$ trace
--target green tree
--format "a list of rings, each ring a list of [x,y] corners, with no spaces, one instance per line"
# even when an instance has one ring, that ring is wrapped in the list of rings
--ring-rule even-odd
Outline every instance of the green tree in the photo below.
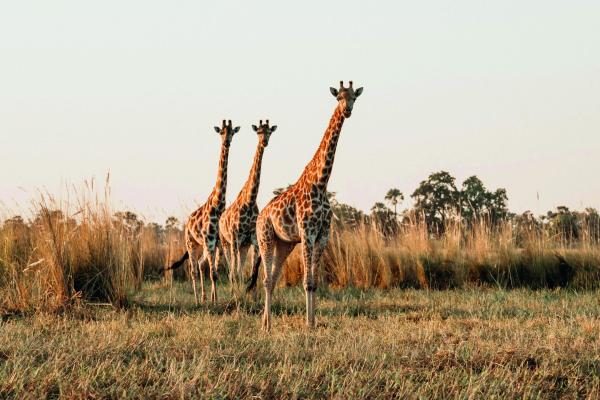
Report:
[[[16,215],[4,221],[3,228],[8,229],[20,229],[26,226],[24,219],[19,215]]]
[[[548,224],[548,226],[552,235],[557,236],[566,241],[571,241],[579,238],[580,228],[579,213],[571,211],[567,206],[558,206],[555,211],[548,211],[544,219]]]
[[[592,242],[597,243],[600,241],[600,215],[596,209],[587,207],[582,214],[582,222],[584,231],[587,232],[588,237]]]
[[[486,218],[490,223],[494,224],[507,217],[508,211],[506,204],[507,199],[506,190],[502,188],[497,189],[495,192],[491,192],[486,189],[482,181],[476,176],[471,176],[463,182],[460,193],[460,210],[462,218],[466,223],[471,224],[476,220]]]
[[[455,185],[455,178],[445,171],[440,171],[430,175],[427,180],[422,181],[418,187],[411,196],[415,202],[415,209],[416,215],[421,215],[424,219],[429,229],[434,232],[441,233],[445,228],[446,223],[449,218],[458,215],[460,194]]]
[[[487,197],[487,206],[490,217],[491,222],[495,224],[502,220],[506,220],[509,215],[509,211],[507,205],[508,198],[506,190],[503,188],[499,188],[494,192],[488,192]]]
[[[394,210],[394,215],[397,220],[397,206],[400,201],[400,203],[404,200],[404,196],[403,194],[399,189],[395,188],[390,188],[392,189],[389,189],[385,196],[385,200],[387,201],[393,206]]]
[[[350,205],[336,201],[335,204],[332,204],[332,209],[334,216],[334,220],[338,226],[342,227],[351,228],[357,227],[361,222],[365,221],[366,217],[364,213],[360,210]]]
[[[393,211],[388,208],[384,203],[380,202],[376,202],[371,209],[371,213],[370,218],[371,220],[379,230],[382,233],[387,236],[395,235],[398,231],[398,225],[394,215]]]
[[[157,238],[158,238],[162,240],[164,234],[164,230],[162,226],[160,224],[153,222],[149,222],[144,228],[145,231],[150,232]]]
[[[532,237],[533,234],[538,234],[541,229],[541,223],[529,209],[521,214],[517,214],[513,216],[511,220],[514,233],[515,240],[517,246],[523,246],[526,240]]]
[[[275,188],[272,193],[276,196],[280,195],[293,186],[292,184],[288,184],[285,188],[281,187],[279,188]],[[327,197],[330,202],[333,202],[337,200],[335,200],[336,192],[331,192],[327,191]]]
[[[471,222],[476,218],[480,218],[485,210],[487,201],[488,193],[482,181],[476,176],[471,176],[463,182],[460,194],[461,204],[461,215],[466,221]]]
[[[126,228],[130,233],[138,233],[144,225],[143,221],[141,221],[135,213],[130,211],[126,211],[122,212],[116,212],[114,215],[115,222]]]
[[[165,229],[169,231],[175,230],[178,229],[179,221],[176,217],[172,216],[170,216],[166,219],[165,224]]]

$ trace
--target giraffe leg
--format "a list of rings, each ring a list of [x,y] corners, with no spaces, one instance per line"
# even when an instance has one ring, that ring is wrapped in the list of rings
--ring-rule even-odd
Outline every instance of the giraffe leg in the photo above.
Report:
[[[276,239],[275,242],[275,248],[273,260],[273,268],[272,279],[273,291],[277,284],[283,270],[283,266],[286,260],[289,255],[293,250],[296,245],[295,243],[290,243],[281,241]]]
[[[271,222],[267,219],[266,221],[259,218],[257,225],[257,236],[261,257],[263,261],[264,270],[265,303],[262,323],[262,327],[264,331],[269,331],[271,327],[271,301],[272,287],[271,274],[274,250],[274,230]]]
[[[217,248],[217,255],[215,261],[218,269],[219,265],[220,267],[220,263],[222,263],[226,269],[229,269],[230,267],[229,248],[229,244],[222,239],[221,239]]]
[[[194,296],[195,304],[198,305],[199,303],[198,298],[198,294],[196,286],[196,279],[197,267],[202,255],[202,248],[200,244],[194,243],[190,243],[192,244],[188,244],[189,264],[189,268],[192,285]]]
[[[236,263],[235,254],[235,241],[234,241],[230,243],[229,242],[227,250],[229,261],[229,290],[232,296],[233,296],[233,289],[235,282],[235,261]]]
[[[307,323],[310,328],[314,328],[316,326],[315,319],[315,301],[317,286],[317,277],[318,257],[315,256],[316,250],[314,250],[312,259],[310,265],[309,278],[309,282],[312,283],[308,292],[309,300],[309,307],[307,310]]]
[[[197,262],[198,262],[192,253],[190,253],[189,264],[189,271],[191,279],[194,296],[195,304],[197,307],[199,304],[197,291],[196,284],[196,272]]]
[[[206,296],[204,282],[204,272],[203,265],[205,265],[206,258],[204,255],[198,262],[197,267],[198,265],[198,272],[200,280],[201,294],[201,302],[204,303],[206,302]]]
[[[217,247],[215,259],[215,272],[218,277],[218,272],[221,265],[221,258],[223,258],[224,259],[226,264],[228,264],[226,255],[225,250],[222,243],[220,241]]]
[[[243,278],[243,266],[244,266],[248,251],[248,246],[238,246],[237,255],[237,277],[238,283],[242,283],[244,281]]]
[[[260,252],[258,248],[258,244],[252,244],[252,272],[246,283],[249,285],[246,288],[246,293],[253,291],[253,295],[252,296],[256,302],[258,292],[257,290],[253,290],[258,279],[258,270],[260,267],[260,263],[261,259],[260,256]]]
[[[216,282],[218,277],[217,273],[217,267],[215,264],[215,257],[216,255],[214,250],[208,253],[209,270],[211,282],[211,300],[214,305],[217,301]]]
[[[311,299],[310,299],[312,319],[314,325],[315,302],[317,286],[318,270],[320,263],[321,258],[327,246],[329,240],[330,232],[330,224],[329,222],[331,217],[330,217],[324,225],[323,231],[321,233],[315,244],[312,257],[310,274],[311,274],[313,283],[312,288],[313,289],[310,293]]]
[[[314,245],[308,241],[305,236],[302,241],[302,250],[304,269],[304,277],[303,281],[305,290],[306,300],[306,323],[308,328],[314,328],[315,323],[314,318],[314,279],[312,271],[312,265]]]
[[[229,244],[222,239],[221,239],[219,247],[218,245],[218,250],[219,260],[222,258],[224,261],[225,266],[228,270],[230,267],[229,248]]]
[[[233,294],[233,287],[235,280],[236,259],[235,248],[235,241],[233,241],[233,242],[229,244],[229,277],[231,286],[231,290]]]

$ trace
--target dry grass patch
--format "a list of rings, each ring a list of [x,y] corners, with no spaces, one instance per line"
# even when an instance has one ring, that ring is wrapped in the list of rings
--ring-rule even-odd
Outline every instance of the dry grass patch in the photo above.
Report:
[[[43,314],[5,321],[0,332],[0,397],[30,397],[61,396],[67,398],[97,397],[226,398],[362,398],[419,397],[534,398],[565,397],[596,398],[600,393],[600,310],[597,292],[502,290],[404,291],[355,290],[325,291],[319,292],[318,327],[314,332],[305,331],[302,291],[296,288],[277,291],[274,331],[269,336],[260,331],[260,305],[242,302],[237,309],[224,304],[194,308],[189,285],[147,285],[128,311],[86,308],[67,316]]]

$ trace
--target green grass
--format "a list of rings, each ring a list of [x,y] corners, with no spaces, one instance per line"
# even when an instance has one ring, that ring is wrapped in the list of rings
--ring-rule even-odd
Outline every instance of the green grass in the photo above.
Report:
[[[0,398],[89,397],[114,398],[419,398],[535,398],[564,397],[597,398],[600,394],[600,291],[538,290],[521,289],[509,291],[479,288],[446,291],[353,289],[319,291],[317,330],[309,331],[304,328],[304,300],[301,288],[287,288],[276,291],[273,331],[267,335],[260,330],[261,300],[232,302],[226,288],[221,288],[219,305],[194,307],[189,283],[176,283],[173,287],[147,282],[126,311],[95,305],[80,306],[61,315],[37,313],[30,316],[5,318],[0,329]]]

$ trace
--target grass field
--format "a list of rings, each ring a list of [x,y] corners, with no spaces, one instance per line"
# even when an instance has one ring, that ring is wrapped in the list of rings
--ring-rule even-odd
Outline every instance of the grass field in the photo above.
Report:
[[[102,305],[80,305],[63,314],[34,313],[29,316],[5,316],[0,331],[0,398],[8,398],[346,398],[515,398],[598,398],[600,394],[600,291],[587,291],[472,288],[440,291],[359,289],[323,290],[318,292],[317,327],[313,332],[304,329],[304,297],[300,287],[284,288],[276,291],[274,329],[268,336],[260,330],[261,300],[246,299],[238,304],[231,301],[227,288],[222,287],[219,305],[194,307],[189,283],[146,283],[126,311]]]

